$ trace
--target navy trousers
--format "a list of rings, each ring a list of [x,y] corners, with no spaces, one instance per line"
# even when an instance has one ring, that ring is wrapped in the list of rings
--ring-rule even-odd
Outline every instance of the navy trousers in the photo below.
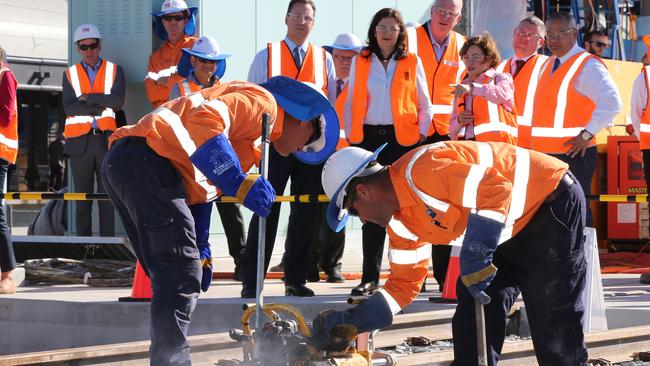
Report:
[[[189,346],[186,336],[199,293],[202,274],[195,234],[194,221],[186,202],[186,193],[181,177],[169,160],[158,155],[147,145],[143,137],[128,137],[116,141],[107,153],[103,163],[102,173],[105,187],[122,220],[137,257],[151,279],[153,294],[151,306],[150,340],[150,365],[191,365]]]
[[[11,237],[11,230],[7,224],[6,213],[6,206],[4,200],[0,200],[0,272],[11,272],[16,266]],[[8,184],[7,179],[7,173],[9,164],[5,159],[0,159],[0,191],[4,193],[6,190]]]
[[[577,156],[573,158],[570,157],[565,154],[553,154],[552,156],[563,161],[569,165],[569,169],[575,176],[579,182],[585,195],[591,195],[591,184],[598,156],[596,147],[591,147],[587,149],[584,157]],[[586,210],[586,226],[593,227],[593,222],[591,210],[589,205],[589,201],[587,201]]]
[[[544,203],[526,226],[512,238],[499,246],[494,256],[494,264],[498,269],[495,279],[485,292],[491,297],[491,302],[485,306],[486,334],[489,366],[496,365],[503,346],[507,314],[521,291],[527,312],[534,347],[539,366],[586,365],[587,354],[582,327],[583,307],[581,295],[585,285],[586,264],[584,252],[585,201],[584,194],[579,184],[573,184],[570,188],[551,202]],[[477,356],[474,299],[459,279],[457,285],[458,304],[452,323],[454,346],[454,366],[477,365]]]

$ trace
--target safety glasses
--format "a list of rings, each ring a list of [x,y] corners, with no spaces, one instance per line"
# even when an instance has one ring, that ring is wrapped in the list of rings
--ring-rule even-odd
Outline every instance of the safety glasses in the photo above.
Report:
[[[98,46],[98,42],[94,42],[96,43],[93,43],[85,45],[80,45],[78,46],[80,50],[84,51],[91,50],[95,50]]]
[[[609,45],[611,44],[598,41],[590,41],[589,43],[593,45],[595,45],[600,48],[607,48],[611,46]]]
[[[196,58],[200,63],[207,64],[212,64],[212,65],[216,64],[217,61],[216,60],[204,59],[205,58],[196,57]]]
[[[320,117],[317,117],[311,120],[313,131],[305,145],[308,145],[316,141],[320,138],[322,134],[321,127],[321,122]]]
[[[173,20],[179,22],[187,18],[185,15],[163,15],[162,18],[164,20],[170,22]]]

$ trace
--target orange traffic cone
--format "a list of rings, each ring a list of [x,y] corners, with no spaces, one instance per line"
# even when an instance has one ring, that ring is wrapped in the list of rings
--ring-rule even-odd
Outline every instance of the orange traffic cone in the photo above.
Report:
[[[147,302],[151,301],[152,293],[152,288],[151,283],[149,278],[146,274],[141,266],[139,261],[137,261],[135,273],[133,282],[132,289],[131,297],[122,297],[117,300],[123,302]]]
[[[447,271],[443,288],[442,299],[448,301],[457,301],[456,287],[458,279],[460,275],[459,262],[459,257],[461,246],[453,245],[452,248]]]

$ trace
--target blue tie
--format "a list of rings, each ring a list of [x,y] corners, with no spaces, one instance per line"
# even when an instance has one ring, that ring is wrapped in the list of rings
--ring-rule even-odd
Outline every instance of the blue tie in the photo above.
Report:
[[[294,60],[298,69],[300,69],[302,65],[302,55],[301,51],[300,46],[296,46],[294,49],[294,53],[293,54]]]
[[[556,57],[554,61],[553,66],[551,72],[553,73],[560,65],[560,59]]]

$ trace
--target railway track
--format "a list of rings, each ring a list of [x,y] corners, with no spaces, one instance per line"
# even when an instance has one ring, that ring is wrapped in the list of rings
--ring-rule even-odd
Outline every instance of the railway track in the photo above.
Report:
[[[0,356],[0,366],[26,365],[37,364],[50,366],[57,365],[79,365],[131,366],[148,364],[147,358],[149,341],[116,344],[13,355]],[[413,314],[397,315],[392,327],[377,334],[374,341],[377,348],[388,348],[402,343],[407,337],[424,336],[434,341],[451,339],[451,317],[453,310],[447,311],[425,312]],[[587,334],[586,339],[590,358],[604,358],[614,362],[630,361],[633,352],[650,351],[650,325]],[[201,366],[215,365],[219,359],[241,359],[242,353],[238,343],[230,339],[227,333],[219,333],[190,337],[193,364]],[[536,365],[532,343],[529,339],[505,343],[500,365]],[[447,365],[453,360],[453,350],[400,355],[394,355],[399,365]]]

